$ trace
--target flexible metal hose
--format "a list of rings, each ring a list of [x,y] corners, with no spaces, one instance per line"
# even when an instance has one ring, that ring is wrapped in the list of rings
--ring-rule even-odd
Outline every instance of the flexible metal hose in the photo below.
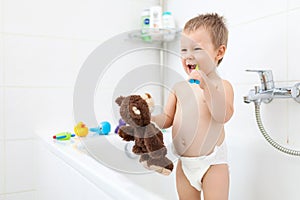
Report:
[[[261,118],[260,111],[260,107],[259,103],[255,103],[255,114],[257,123],[260,130],[265,139],[275,148],[284,153],[296,156],[300,156],[300,151],[295,150],[284,147],[279,144],[271,138],[264,128]]]

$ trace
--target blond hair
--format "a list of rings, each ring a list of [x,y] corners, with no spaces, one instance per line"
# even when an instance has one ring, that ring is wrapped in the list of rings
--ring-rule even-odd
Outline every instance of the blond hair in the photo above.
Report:
[[[189,20],[185,25],[183,31],[187,33],[193,32],[200,28],[204,28],[208,31],[209,31],[212,42],[215,48],[216,49],[222,45],[226,45],[224,46],[227,47],[228,37],[228,30],[226,26],[225,18],[221,16],[220,16],[216,13],[210,13],[208,14],[202,14]],[[218,63],[219,64],[222,60],[221,58]]]

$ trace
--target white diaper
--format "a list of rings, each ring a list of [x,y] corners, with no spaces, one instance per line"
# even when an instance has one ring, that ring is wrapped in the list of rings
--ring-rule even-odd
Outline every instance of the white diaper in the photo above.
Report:
[[[180,157],[180,159],[182,163],[182,168],[184,173],[189,181],[191,185],[199,191],[203,190],[202,189],[202,182],[201,182],[204,175],[207,171],[211,165],[223,164],[227,164],[227,147],[225,141],[219,146],[214,147],[214,151],[210,154],[206,156],[196,157]]]

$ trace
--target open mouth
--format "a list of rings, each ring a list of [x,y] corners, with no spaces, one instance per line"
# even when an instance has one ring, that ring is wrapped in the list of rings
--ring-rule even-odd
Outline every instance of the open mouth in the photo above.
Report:
[[[198,64],[187,64],[187,66],[189,70],[190,73],[191,71],[196,69],[197,65]]]

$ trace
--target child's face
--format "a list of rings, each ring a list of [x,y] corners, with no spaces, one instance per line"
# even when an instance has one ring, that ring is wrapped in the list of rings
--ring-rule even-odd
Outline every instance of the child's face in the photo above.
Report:
[[[182,63],[185,71],[188,75],[192,72],[191,71],[195,69],[197,64],[199,65],[199,69],[204,71],[206,73],[209,69],[206,68],[210,66],[203,66],[208,64],[211,65],[217,66],[217,63],[219,59],[218,54],[218,49],[215,48],[211,40],[211,38],[208,31],[204,28],[200,28],[195,31],[189,33],[183,32],[181,39],[181,55]]]

